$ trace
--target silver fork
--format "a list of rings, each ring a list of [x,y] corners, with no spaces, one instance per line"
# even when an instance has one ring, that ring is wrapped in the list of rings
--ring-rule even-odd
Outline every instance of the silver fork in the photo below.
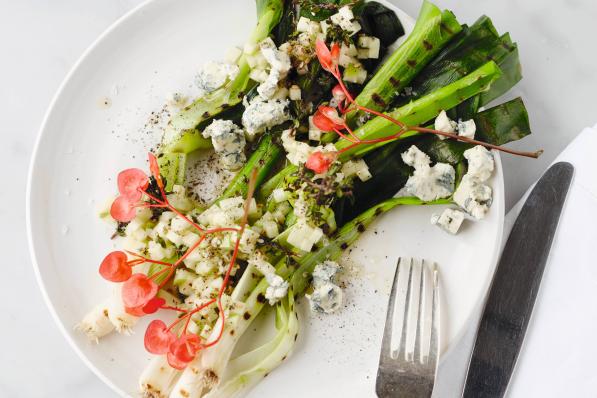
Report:
[[[379,398],[427,398],[432,394],[439,356],[439,290],[438,273],[435,263],[432,267],[428,261],[405,258],[399,258],[388,307],[376,384],[376,391]]]

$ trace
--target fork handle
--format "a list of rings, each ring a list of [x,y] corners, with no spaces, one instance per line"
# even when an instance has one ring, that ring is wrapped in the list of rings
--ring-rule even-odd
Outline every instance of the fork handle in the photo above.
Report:
[[[417,376],[411,377],[407,374],[398,372],[394,369],[385,370],[381,368],[378,371],[376,390],[378,398],[427,398],[431,397],[433,389],[433,383],[421,383],[421,377]]]

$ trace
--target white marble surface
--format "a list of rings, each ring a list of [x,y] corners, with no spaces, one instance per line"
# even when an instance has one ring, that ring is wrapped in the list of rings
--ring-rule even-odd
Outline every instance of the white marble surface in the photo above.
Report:
[[[0,397],[110,397],[114,395],[82,363],[63,340],[48,313],[35,283],[25,237],[24,208],[26,173],[33,144],[46,107],[64,76],[86,47],[106,28],[120,16],[141,2],[137,0],[0,0],[0,139],[0,156],[3,160],[3,185],[0,189],[0,215],[7,227],[0,229],[0,249],[3,254],[4,285],[0,292],[0,311],[4,317],[0,329],[3,346],[2,360],[0,364]],[[520,45],[525,78],[516,91],[524,97],[530,112],[534,135],[515,146],[529,148],[545,148],[546,154],[538,161],[504,157],[508,204],[513,204],[542,171],[584,126],[592,125],[597,117],[597,102],[594,94],[597,90],[597,54],[595,50],[597,3],[591,0],[558,0],[547,2],[540,0],[482,0],[456,1],[440,0],[437,4],[453,9],[462,21],[471,22],[482,13],[490,14],[500,31],[509,31]],[[421,0],[402,0],[399,4],[408,12],[415,16]]]

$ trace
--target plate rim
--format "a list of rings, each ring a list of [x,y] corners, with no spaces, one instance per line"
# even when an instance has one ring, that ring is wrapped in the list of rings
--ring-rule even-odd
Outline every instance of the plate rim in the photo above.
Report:
[[[37,167],[40,144],[45,133],[49,119],[65,89],[80,66],[85,61],[101,42],[124,23],[143,9],[164,0],[144,0],[118,18],[113,22],[92,41],[74,63],[62,80],[48,105],[37,133],[28,167],[25,203],[25,217],[28,248],[36,281],[45,304],[49,311],[54,322],[70,346],[86,366],[104,383],[113,391],[122,397],[131,397],[128,393],[116,385],[110,378],[97,368],[93,362],[85,355],[73,338],[62,321],[49,295],[42,277],[37,254],[31,214],[33,181],[35,171]],[[496,173],[493,184],[499,184],[500,200],[493,200],[498,203],[497,208],[492,206],[492,211],[498,211],[498,225],[497,236],[490,262],[490,270],[482,290],[484,292],[475,310],[470,313],[464,324],[469,326],[463,326],[440,358],[440,366],[449,357],[467,332],[478,310],[485,302],[502,247],[505,211],[505,205],[504,178],[501,157],[499,152],[492,150],[496,163]],[[390,0],[381,0],[381,2],[387,3],[415,21],[415,19]]]
[[[49,119],[53,112],[59,99],[73,76],[81,65],[102,41],[123,23],[141,10],[161,0],[145,0],[128,11],[114,21],[91,42],[71,67],[61,82],[51,100],[45,112],[40,126],[38,130],[28,167],[25,203],[25,217],[28,248],[36,281],[44,302],[63,337],[81,360],[99,379],[120,396],[126,398],[131,396],[113,382],[102,372],[96,366],[82,351],[74,340],[61,320],[49,296],[41,274],[33,233],[31,213],[31,197],[34,173],[36,169],[41,140],[44,135]]]
[[[501,200],[492,202],[498,202],[497,208],[491,205],[491,211],[498,211],[498,221],[497,238],[495,243],[490,261],[490,266],[487,278],[482,289],[483,293],[464,323],[462,328],[456,335],[446,350],[440,357],[438,369],[455,351],[460,342],[464,341],[464,336],[468,333],[471,327],[477,328],[477,323],[472,324],[474,320],[478,315],[479,310],[484,308],[489,291],[497,266],[498,261],[501,255],[504,238],[505,200],[505,190],[503,168],[500,151],[495,150],[491,150],[496,164],[495,168],[496,172],[494,180],[494,187],[491,189],[495,192],[495,184],[499,184],[499,192],[501,192]],[[467,357],[466,365],[468,369],[468,357]],[[475,329],[475,337],[477,333]]]

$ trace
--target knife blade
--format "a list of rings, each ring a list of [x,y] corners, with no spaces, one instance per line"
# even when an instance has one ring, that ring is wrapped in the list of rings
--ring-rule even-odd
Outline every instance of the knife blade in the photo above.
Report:
[[[495,272],[478,330],[463,393],[464,398],[491,398],[504,396],[524,338],[561,213],[574,172],[574,168],[570,163],[560,162],[550,167],[538,182],[531,192],[514,224]]]

